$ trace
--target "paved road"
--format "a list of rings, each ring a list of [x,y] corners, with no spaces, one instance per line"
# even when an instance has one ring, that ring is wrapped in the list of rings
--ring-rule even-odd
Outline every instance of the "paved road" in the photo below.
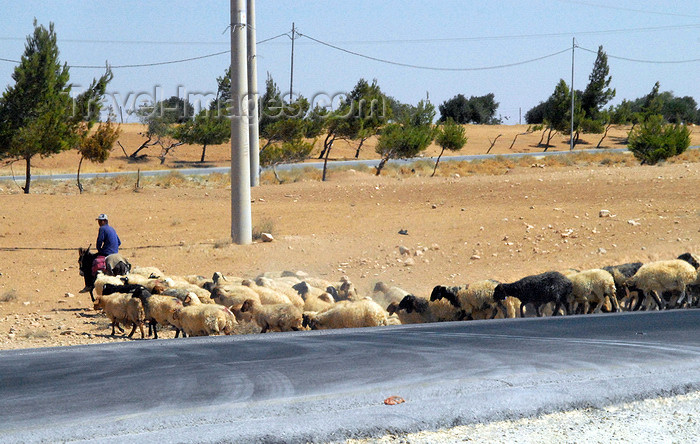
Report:
[[[346,438],[451,426],[481,420],[494,420],[575,407],[606,404],[665,393],[681,392],[700,387],[700,310],[445,323],[319,332],[279,333],[241,337],[220,337],[135,341],[127,343],[0,352],[0,442],[74,441],[103,442],[321,442]],[[406,403],[387,407],[382,400],[393,395],[405,397]]]
[[[549,156],[570,154],[570,151],[550,151],[537,153],[513,153],[494,155],[490,154],[478,155],[447,156],[441,158],[441,162],[460,161],[471,161],[492,158],[498,156],[517,158],[527,156],[538,158]],[[149,170],[139,172],[143,176],[157,176],[178,172],[184,175],[206,175],[214,173],[228,174],[231,167],[204,167],[202,168],[183,168],[163,170]],[[329,162],[329,168],[365,166],[370,167],[376,167],[379,161],[375,160],[358,160],[336,161]],[[277,170],[282,171],[308,167],[319,169],[323,169],[323,162],[309,162],[305,163],[278,165]],[[136,175],[137,171],[127,171],[125,172],[93,173],[84,173],[80,175],[84,180],[98,177],[114,177],[124,175]],[[76,173],[64,174],[38,175],[32,176],[32,180],[76,180]],[[615,149],[577,149],[574,153],[592,153],[611,152],[624,153],[629,151],[625,148]],[[421,157],[409,159],[392,160],[388,163],[404,164],[422,161],[435,162],[437,157]],[[24,173],[14,177],[16,181],[24,181]],[[7,180],[13,180],[12,176],[0,176],[0,181]],[[700,146],[693,146],[689,149],[698,149]]]

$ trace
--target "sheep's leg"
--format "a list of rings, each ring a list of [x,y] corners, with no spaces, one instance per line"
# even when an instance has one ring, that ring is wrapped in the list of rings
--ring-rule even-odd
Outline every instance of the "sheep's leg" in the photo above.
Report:
[[[130,339],[133,335],[136,330],[137,326],[137,324],[136,323],[132,323],[132,329],[130,333],[126,336]]]
[[[665,305],[666,304],[663,304],[658,294],[655,290],[652,290],[651,294],[659,309],[659,310],[663,310],[666,308]]]
[[[141,339],[144,339],[145,338],[144,331],[144,327],[142,322],[141,324],[139,324],[140,331],[141,335]]]
[[[111,325],[112,325],[111,337],[112,336],[116,335],[115,334],[115,327],[116,321],[113,321]]]
[[[640,291],[638,292],[637,293],[637,298],[636,303],[632,311],[638,311],[640,310],[643,303],[647,298],[646,294],[644,291]]]
[[[620,312],[621,310],[621,308],[618,300],[615,294],[610,297],[611,304],[612,302],[614,312]]]
[[[679,298],[676,303],[676,307],[678,308],[682,308],[682,303],[684,302],[686,295],[686,291],[684,286],[681,290],[681,294]]]
[[[525,317],[524,311],[526,303],[521,303],[520,310],[520,317],[523,318]]]
[[[601,312],[602,307],[604,303],[604,299],[598,302],[592,312],[593,313],[597,313]]]
[[[541,314],[540,306],[539,304],[535,304],[536,313],[537,317],[542,317],[542,312]]]
[[[93,303],[95,302],[94,294],[93,293],[93,289],[91,289],[89,293],[90,293],[90,296]]]

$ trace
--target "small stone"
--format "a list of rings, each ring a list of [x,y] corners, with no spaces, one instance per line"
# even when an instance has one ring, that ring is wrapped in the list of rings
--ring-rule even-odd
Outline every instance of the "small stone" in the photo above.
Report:
[[[599,213],[599,217],[610,217],[610,211],[605,209],[601,209]]]
[[[401,255],[410,255],[410,249],[402,245],[401,244],[398,248]]]
[[[598,254],[606,254],[607,252],[607,250],[601,247],[598,250]]]
[[[482,258],[479,255],[475,254],[470,257],[471,260],[479,260]]]
[[[264,242],[272,242],[274,239],[274,237],[269,233],[261,233],[261,240]]]
[[[641,223],[635,220],[628,220],[627,223],[633,226],[637,226],[641,225]]]
[[[438,205],[437,207],[437,204],[432,204],[431,207],[433,209],[437,209]]]
[[[415,263],[415,261],[411,258],[407,258],[404,262],[404,266],[413,266]]]
[[[76,296],[75,295],[69,292],[68,292],[64,294],[64,297],[68,298],[72,298]]]

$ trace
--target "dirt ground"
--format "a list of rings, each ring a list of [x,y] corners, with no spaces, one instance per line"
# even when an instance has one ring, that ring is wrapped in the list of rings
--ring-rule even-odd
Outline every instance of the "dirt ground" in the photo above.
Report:
[[[389,282],[419,295],[427,295],[436,284],[460,284],[486,278],[508,281],[552,269],[591,268],[619,263],[674,258],[685,251],[700,252],[700,215],[697,193],[700,188],[700,163],[670,163],[657,166],[632,166],[596,162],[557,167],[518,167],[487,175],[439,177],[378,177],[354,170],[333,172],[329,182],[303,181],[281,185],[265,185],[252,189],[253,226],[273,232],[275,241],[242,246],[230,244],[230,193],[222,183],[201,181],[180,186],[113,189],[107,186],[79,195],[74,186],[37,187],[38,194],[18,195],[12,182],[0,182],[0,349],[55,346],[125,340],[109,336],[108,320],[93,310],[89,295],[77,293],[84,286],[77,267],[77,248],[95,242],[98,227],[94,217],[105,212],[122,239],[122,252],[134,265],[155,266],[170,274],[211,276],[216,270],[228,275],[252,277],[266,271],[299,270],[332,280],[347,274],[360,291],[369,294],[377,281]],[[51,170],[66,168],[71,159],[58,157]],[[399,245],[408,248],[411,255],[400,255]],[[106,167],[119,170],[118,158]],[[609,210],[609,217],[600,217],[600,210]]]

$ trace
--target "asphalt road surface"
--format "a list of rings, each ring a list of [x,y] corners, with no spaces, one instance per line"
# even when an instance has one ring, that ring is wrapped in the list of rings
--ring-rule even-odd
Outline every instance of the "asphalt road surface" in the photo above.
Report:
[[[586,406],[600,406],[650,396],[680,393],[700,388],[700,310],[673,311],[446,323],[313,332],[277,333],[261,335],[136,341],[125,343],[0,352],[0,442],[80,441],[95,442],[225,442],[268,443],[323,442],[453,426],[472,422],[506,419]],[[400,395],[407,402],[392,406],[383,405],[384,398]]]

